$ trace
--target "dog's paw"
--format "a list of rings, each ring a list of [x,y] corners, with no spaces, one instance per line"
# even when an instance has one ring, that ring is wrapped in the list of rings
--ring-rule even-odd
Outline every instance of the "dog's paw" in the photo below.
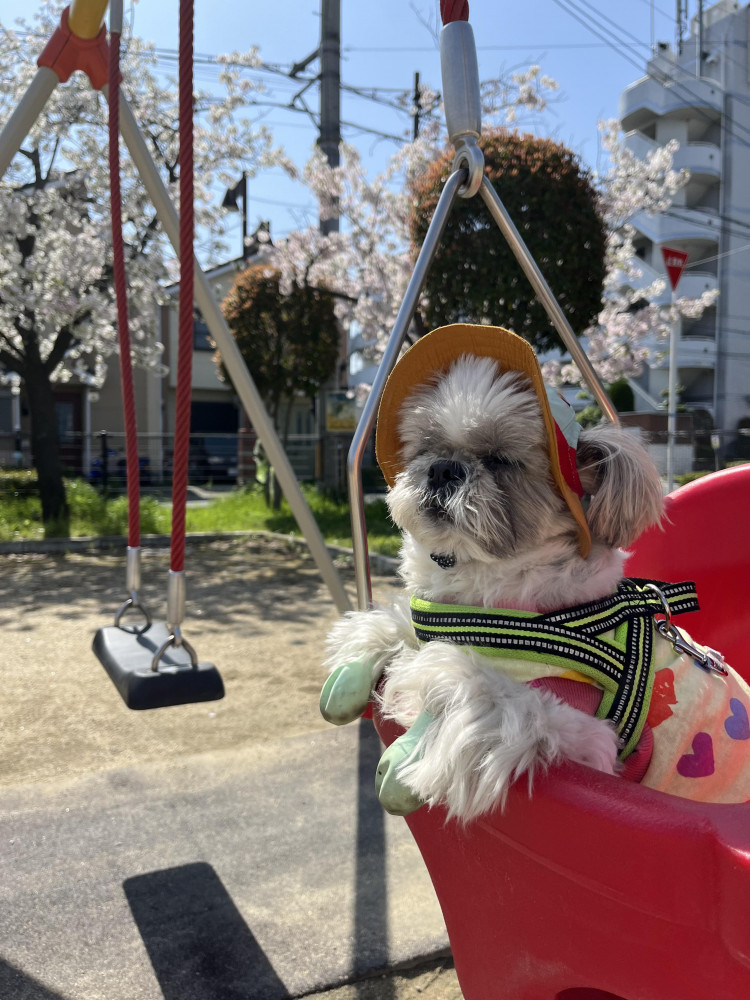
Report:
[[[344,725],[362,716],[367,707],[371,697],[373,673],[372,663],[367,659],[343,664],[331,672],[322,689],[320,699],[320,712],[327,721],[335,725]]]
[[[568,759],[610,774],[615,773],[619,748],[619,741],[615,730],[611,723],[584,713],[553,697],[549,698],[548,711],[548,727],[549,755],[551,760],[560,759]]]
[[[400,746],[398,739],[383,754],[378,764],[375,782],[376,793],[382,807],[390,814],[400,816],[406,816],[414,812],[424,804],[423,800],[399,780],[398,772],[410,755],[410,749]]]
[[[433,720],[428,713],[422,711],[412,726],[389,746],[380,758],[376,773],[376,793],[381,804],[386,811],[394,815],[405,816],[412,813],[425,804],[423,799],[405,784],[399,776],[403,767],[419,759],[421,755],[420,741],[426,728]]]

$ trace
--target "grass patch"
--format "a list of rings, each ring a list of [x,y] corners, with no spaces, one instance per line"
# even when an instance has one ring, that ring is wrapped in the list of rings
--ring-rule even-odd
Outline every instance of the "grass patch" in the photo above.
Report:
[[[212,501],[206,506],[188,508],[186,516],[187,532],[210,532],[267,530],[301,537],[301,533],[287,502],[283,500],[279,512],[266,508],[261,489],[236,490]],[[0,472],[0,541],[44,538],[44,533],[35,472]],[[70,522],[70,537],[116,535],[127,535],[128,508],[126,495],[105,499],[85,480],[68,480],[66,488],[71,515]],[[302,490],[325,539],[330,544],[351,546],[349,502],[337,499],[314,487],[303,485]],[[389,518],[385,502],[380,499],[365,506],[369,549],[388,555],[396,555],[400,546],[400,534]],[[145,534],[169,534],[171,526],[171,512],[168,505],[158,502],[154,497],[142,496],[140,501],[141,531]]]
[[[31,538],[43,538],[44,534],[41,519],[41,505],[38,494],[36,473],[29,471],[15,471],[11,472],[0,472],[0,540],[4,541]]]
[[[302,537],[287,501],[283,498],[280,511],[269,510],[259,488],[235,492],[219,498],[206,507],[188,509],[186,520],[188,531],[204,532],[211,531],[266,530]],[[302,491],[326,541],[333,545],[351,546],[350,514],[348,501],[339,500],[314,487],[303,485]],[[400,532],[390,520],[384,500],[377,500],[366,505],[365,514],[368,532],[368,544],[371,550],[388,555],[397,555],[400,545]]]

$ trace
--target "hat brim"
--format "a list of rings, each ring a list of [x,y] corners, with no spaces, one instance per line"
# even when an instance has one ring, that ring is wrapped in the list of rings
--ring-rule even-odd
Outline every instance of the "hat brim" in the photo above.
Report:
[[[380,401],[376,432],[376,453],[378,462],[388,485],[393,487],[397,474],[403,470],[402,443],[399,431],[401,408],[409,394],[447,371],[451,364],[464,354],[490,358],[498,362],[502,371],[520,371],[528,377],[538,399],[546,429],[551,473],[557,488],[577,522],[579,531],[579,550],[585,558],[591,549],[590,532],[580,499],[565,480],[561,467],[556,426],[548,401],[546,389],[535,353],[530,345],[523,338],[503,328],[468,324],[453,324],[435,330],[421,338],[400,358],[389,375]]]

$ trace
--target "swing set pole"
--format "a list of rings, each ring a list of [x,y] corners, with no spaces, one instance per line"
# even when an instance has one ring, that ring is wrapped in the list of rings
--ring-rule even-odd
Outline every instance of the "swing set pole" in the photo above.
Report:
[[[291,465],[219,306],[213,296],[207,279],[194,256],[195,300],[216,343],[233,384],[273,466],[290,507],[307,542],[311,553],[339,611],[343,613],[351,609],[351,603],[332,561],[319,528],[303,496]],[[168,237],[179,254],[179,217],[161,178],[125,97],[120,97],[120,130],[135,165]]]
[[[64,71],[56,70],[57,62],[64,44],[57,44],[54,54],[47,58],[47,49],[41,54],[38,70],[0,132],[0,179],[4,176],[11,162],[63,77],[67,78]],[[67,12],[66,27],[76,42],[90,43],[99,35],[109,0],[72,0]]]
[[[108,0],[71,0],[68,13],[68,25],[71,31],[80,39],[92,39],[97,36],[101,28],[108,4]]]

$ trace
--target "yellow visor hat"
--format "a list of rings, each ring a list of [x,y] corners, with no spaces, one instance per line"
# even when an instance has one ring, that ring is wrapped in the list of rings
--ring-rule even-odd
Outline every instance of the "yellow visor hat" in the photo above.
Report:
[[[435,330],[418,340],[396,363],[385,385],[379,408],[376,433],[376,452],[378,462],[388,485],[392,486],[403,467],[399,420],[401,407],[411,392],[447,371],[451,364],[464,354],[487,358],[497,361],[501,371],[519,371],[527,376],[538,398],[547,434],[551,474],[560,494],[566,502],[578,525],[580,553],[585,558],[591,547],[591,538],[582,503],[583,492],[577,470],[576,451],[580,427],[576,421],[573,409],[555,389],[545,385],[536,356],[531,346],[522,338],[503,328],[479,325],[453,324]]]

